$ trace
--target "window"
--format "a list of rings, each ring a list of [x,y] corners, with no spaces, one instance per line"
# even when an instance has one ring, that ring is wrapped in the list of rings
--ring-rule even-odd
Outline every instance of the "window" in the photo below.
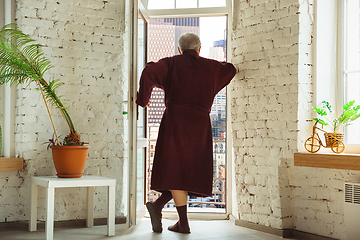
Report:
[[[229,34],[226,30],[231,24],[232,0],[141,0],[147,8],[149,17],[148,46],[148,61],[156,61],[161,58],[177,54],[177,41],[183,30],[186,32],[194,32],[199,34],[202,44],[200,55],[204,57],[216,59],[221,61],[226,59],[231,62],[230,56],[226,57],[227,47],[227,38]],[[227,212],[226,205],[232,205],[231,198],[232,200],[231,191],[224,192],[231,184],[225,185],[230,172],[226,174],[226,167],[232,168],[226,163],[231,163],[231,151],[226,151],[227,137],[226,118],[226,114],[229,110],[226,104],[226,90],[224,89],[216,98],[216,103],[211,111],[211,120],[213,128],[214,152],[213,151],[214,169],[213,194],[212,198],[193,198],[189,199],[189,206],[196,212],[200,212],[205,211],[215,213],[222,213],[221,217],[225,217]],[[149,141],[152,145],[156,143],[158,128],[164,109],[164,96],[159,89],[154,89],[151,98],[151,104],[149,107],[148,124],[150,137]],[[148,162],[148,166],[152,167],[152,159],[154,155],[150,152]],[[151,171],[148,170],[147,180],[149,181],[151,177]],[[148,189],[147,194],[155,194]]]
[[[149,0],[148,3],[148,9],[171,9],[175,8],[175,3],[174,1],[164,0]]]
[[[328,101],[333,107],[338,116],[342,111],[342,106],[349,101],[354,100],[356,105],[360,105],[360,6],[360,0],[346,0],[342,1],[332,0],[315,0],[316,7],[315,18],[315,99],[313,106],[320,107],[323,100]],[[360,153],[360,121],[356,120],[352,125],[345,127],[344,131],[345,135],[344,143],[346,144],[346,152]]]
[[[192,8],[197,8],[216,7],[225,7],[226,5],[226,0],[148,0],[148,9],[171,9]]]
[[[358,106],[360,103],[360,33],[360,26],[359,22],[360,18],[359,0],[346,0],[343,10],[344,22],[343,27],[344,25],[343,37],[342,46],[339,48],[344,50],[343,51],[342,77],[343,82],[344,102],[348,102],[354,100]],[[358,120],[349,126],[345,128],[345,140],[347,144],[353,144],[360,145],[360,121]]]
[[[222,7],[226,6],[226,1],[224,0],[199,0],[199,7]]]
[[[176,8],[196,8],[197,6],[197,0],[182,0],[180,1],[176,1]]]

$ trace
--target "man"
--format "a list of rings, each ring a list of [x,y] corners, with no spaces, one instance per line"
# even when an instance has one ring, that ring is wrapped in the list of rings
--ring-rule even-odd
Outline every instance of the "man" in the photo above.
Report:
[[[207,197],[212,195],[213,159],[211,122],[209,115],[215,95],[230,82],[237,71],[231,63],[222,63],[214,60],[203,58],[199,56],[201,45],[199,37],[193,33],[186,33],[179,38],[179,55],[161,59],[157,63],[152,62],[148,63],[142,73],[140,80],[140,87],[137,100],[137,104],[143,107],[148,106],[153,86],[165,90],[165,102],[166,108],[160,126],[155,152],[151,181],[151,189],[162,192],[161,196],[153,203],[148,202],[146,205],[150,215],[154,232],[162,232],[161,213],[165,204],[173,198],[180,219],[175,225],[168,227],[169,230],[182,233],[190,233],[187,215],[187,195]]]

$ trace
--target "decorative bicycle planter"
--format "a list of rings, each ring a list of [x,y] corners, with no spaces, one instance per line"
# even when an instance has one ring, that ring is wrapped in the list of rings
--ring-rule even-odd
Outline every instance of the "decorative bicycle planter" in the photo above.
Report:
[[[344,135],[343,133],[329,133],[317,127],[317,123],[320,121],[316,121],[316,122],[313,127],[313,132],[312,136],[308,138],[305,142],[305,149],[309,152],[314,153],[319,151],[321,147],[321,146],[325,148],[331,148],[331,150],[335,153],[342,153],[345,149],[345,144],[343,143]],[[317,132],[317,130],[324,132],[325,136],[325,141],[326,145],[323,144],[319,135]]]

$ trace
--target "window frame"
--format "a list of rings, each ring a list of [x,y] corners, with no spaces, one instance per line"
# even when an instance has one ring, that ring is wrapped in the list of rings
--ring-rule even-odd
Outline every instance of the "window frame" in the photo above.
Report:
[[[200,7],[200,1],[202,0],[196,0],[196,7],[188,8],[178,8],[177,5],[177,1],[182,1],[180,0],[167,0],[169,1],[173,1],[173,4],[174,8],[169,8],[172,9],[197,9],[214,8],[218,8],[218,9],[223,7],[224,6],[218,7]],[[145,7],[146,5],[147,7],[148,8],[148,1],[150,0],[141,0]],[[225,0],[225,6],[229,6],[228,4],[228,0]],[[147,11],[153,10],[155,9],[146,9],[149,10]],[[170,10],[168,9],[159,9],[162,10]]]
[[[347,12],[346,14],[347,5],[347,0],[343,1],[339,1],[338,9],[339,9],[338,15],[339,17],[338,26],[339,24],[339,42],[338,46],[339,56],[339,73],[338,77],[339,81],[339,87],[341,91],[340,95],[342,99],[341,106],[347,102],[346,81],[346,75],[352,72],[355,69],[347,69],[346,62],[346,53],[347,49],[346,46],[347,24],[346,20]],[[345,151],[351,153],[360,153],[360,143],[358,144],[346,144],[346,148]],[[356,104],[360,104],[360,102],[356,102]],[[344,132],[346,136],[346,128]],[[358,71],[360,70],[360,66],[357,70]]]
[[[229,19],[231,18],[229,17],[232,13],[232,0],[226,0],[226,6],[224,7],[199,7],[199,5],[195,8],[176,8],[176,4],[175,3],[175,8],[171,9],[147,9],[147,10],[150,19],[151,18],[164,18],[187,17],[191,17],[195,15],[199,17],[212,16],[228,16],[228,20]],[[147,8],[148,4],[148,0],[141,0],[144,5]],[[172,1],[176,2],[176,0]]]
[[[230,52],[231,48],[232,24],[232,12],[233,0],[226,0],[226,7],[192,8],[170,9],[147,9],[147,12],[150,19],[155,18],[166,18],[187,17],[191,17],[195,16],[200,17],[204,17],[227,16],[227,61],[231,63],[231,56]],[[227,218],[228,216],[238,212],[236,201],[236,194],[233,193],[232,187],[234,183],[232,176],[235,176],[234,172],[232,154],[232,138],[227,136],[226,141],[227,150],[226,157],[226,164],[227,168],[226,175],[226,214],[212,214],[204,213],[206,214],[196,213],[196,218],[215,219],[224,219],[220,216],[225,215],[224,217]],[[231,96],[231,91],[227,91],[227,97],[226,101],[227,107],[226,111],[227,117],[227,123],[226,135],[231,137],[231,121],[229,116],[231,116],[231,106],[230,102]],[[143,4],[147,7],[147,0],[141,0]]]
[[[11,87],[10,84],[5,84],[0,87],[0,104],[1,102],[0,110],[3,116],[0,120],[0,123],[2,127],[2,148],[1,155],[8,158],[15,156],[15,113],[16,91],[16,86]],[[0,0],[0,27],[2,28],[4,25],[15,22],[15,0]]]
[[[346,13],[346,4],[347,0],[343,1],[344,0],[338,0],[338,40],[337,50],[338,52],[338,70],[337,93],[339,97],[338,103],[340,112],[342,110],[342,106],[347,102],[347,94],[345,84],[346,79],[345,75],[352,72],[350,68],[350,72],[346,67],[346,36],[347,32]],[[345,151],[347,153],[360,153],[360,144],[350,144],[345,142],[346,146]],[[347,129],[343,129],[346,136]],[[356,104],[360,104],[360,102],[356,102]]]
[[[345,46],[345,9],[346,0],[317,0],[314,4],[315,13],[314,46],[314,93],[313,106],[320,107],[323,100],[329,101],[332,105],[336,114],[338,115],[342,113],[342,107],[346,101],[345,84]],[[346,143],[345,153],[360,153],[360,144],[348,144]],[[315,111],[313,111],[311,116],[315,117],[316,115]],[[328,152],[329,149],[325,149],[320,152]]]

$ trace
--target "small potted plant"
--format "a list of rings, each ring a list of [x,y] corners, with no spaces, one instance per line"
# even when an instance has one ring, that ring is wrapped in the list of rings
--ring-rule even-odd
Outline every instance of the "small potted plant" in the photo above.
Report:
[[[47,71],[53,67],[50,61],[44,55],[41,49],[41,45],[34,43],[35,41],[18,29],[16,24],[7,24],[0,31],[0,85],[7,83],[14,85],[24,84],[27,88],[31,83],[35,83],[43,98],[54,132],[55,137],[51,144],[53,158],[58,177],[81,177],[86,162],[89,146],[84,146],[84,142],[80,141],[80,136],[75,129],[74,125],[68,111],[68,108],[64,106],[61,100],[62,96],[58,96],[56,91],[63,83],[58,79],[53,79],[45,80],[44,75]],[[60,140],[53,121],[51,111],[54,106],[63,117],[69,129],[70,133],[61,141]]]
[[[338,117],[333,118],[334,113],[332,107],[328,101],[322,101],[322,108],[312,107],[321,117],[312,119],[316,122],[313,128],[313,133],[312,137],[308,138],[305,143],[305,148],[310,152],[317,152],[320,148],[320,146],[331,148],[335,153],[341,153],[345,148],[344,143],[343,145],[344,133],[339,132],[341,126],[345,127],[351,125],[354,121],[360,117],[360,105],[355,106],[355,100],[346,103],[343,107],[343,113]],[[320,130],[324,132],[325,136],[326,146],[322,144],[321,140],[315,130]],[[331,130],[331,132],[327,132],[315,126],[319,123]]]
[[[314,121],[318,121],[321,124],[330,128],[333,133],[338,133],[339,128],[342,126],[346,127],[347,126],[351,125],[353,121],[354,121],[360,117],[360,105],[354,106],[355,102],[355,100],[354,100],[347,103],[343,106],[343,112],[339,117],[335,118],[333,118],[333,111],[332,107],[329,102],[325,101],[322,101],[322,108],[313,107],[313,108],[321,117],[328,116],[330,117],[330,119],[326,117],[324,118],[313,118]]]

